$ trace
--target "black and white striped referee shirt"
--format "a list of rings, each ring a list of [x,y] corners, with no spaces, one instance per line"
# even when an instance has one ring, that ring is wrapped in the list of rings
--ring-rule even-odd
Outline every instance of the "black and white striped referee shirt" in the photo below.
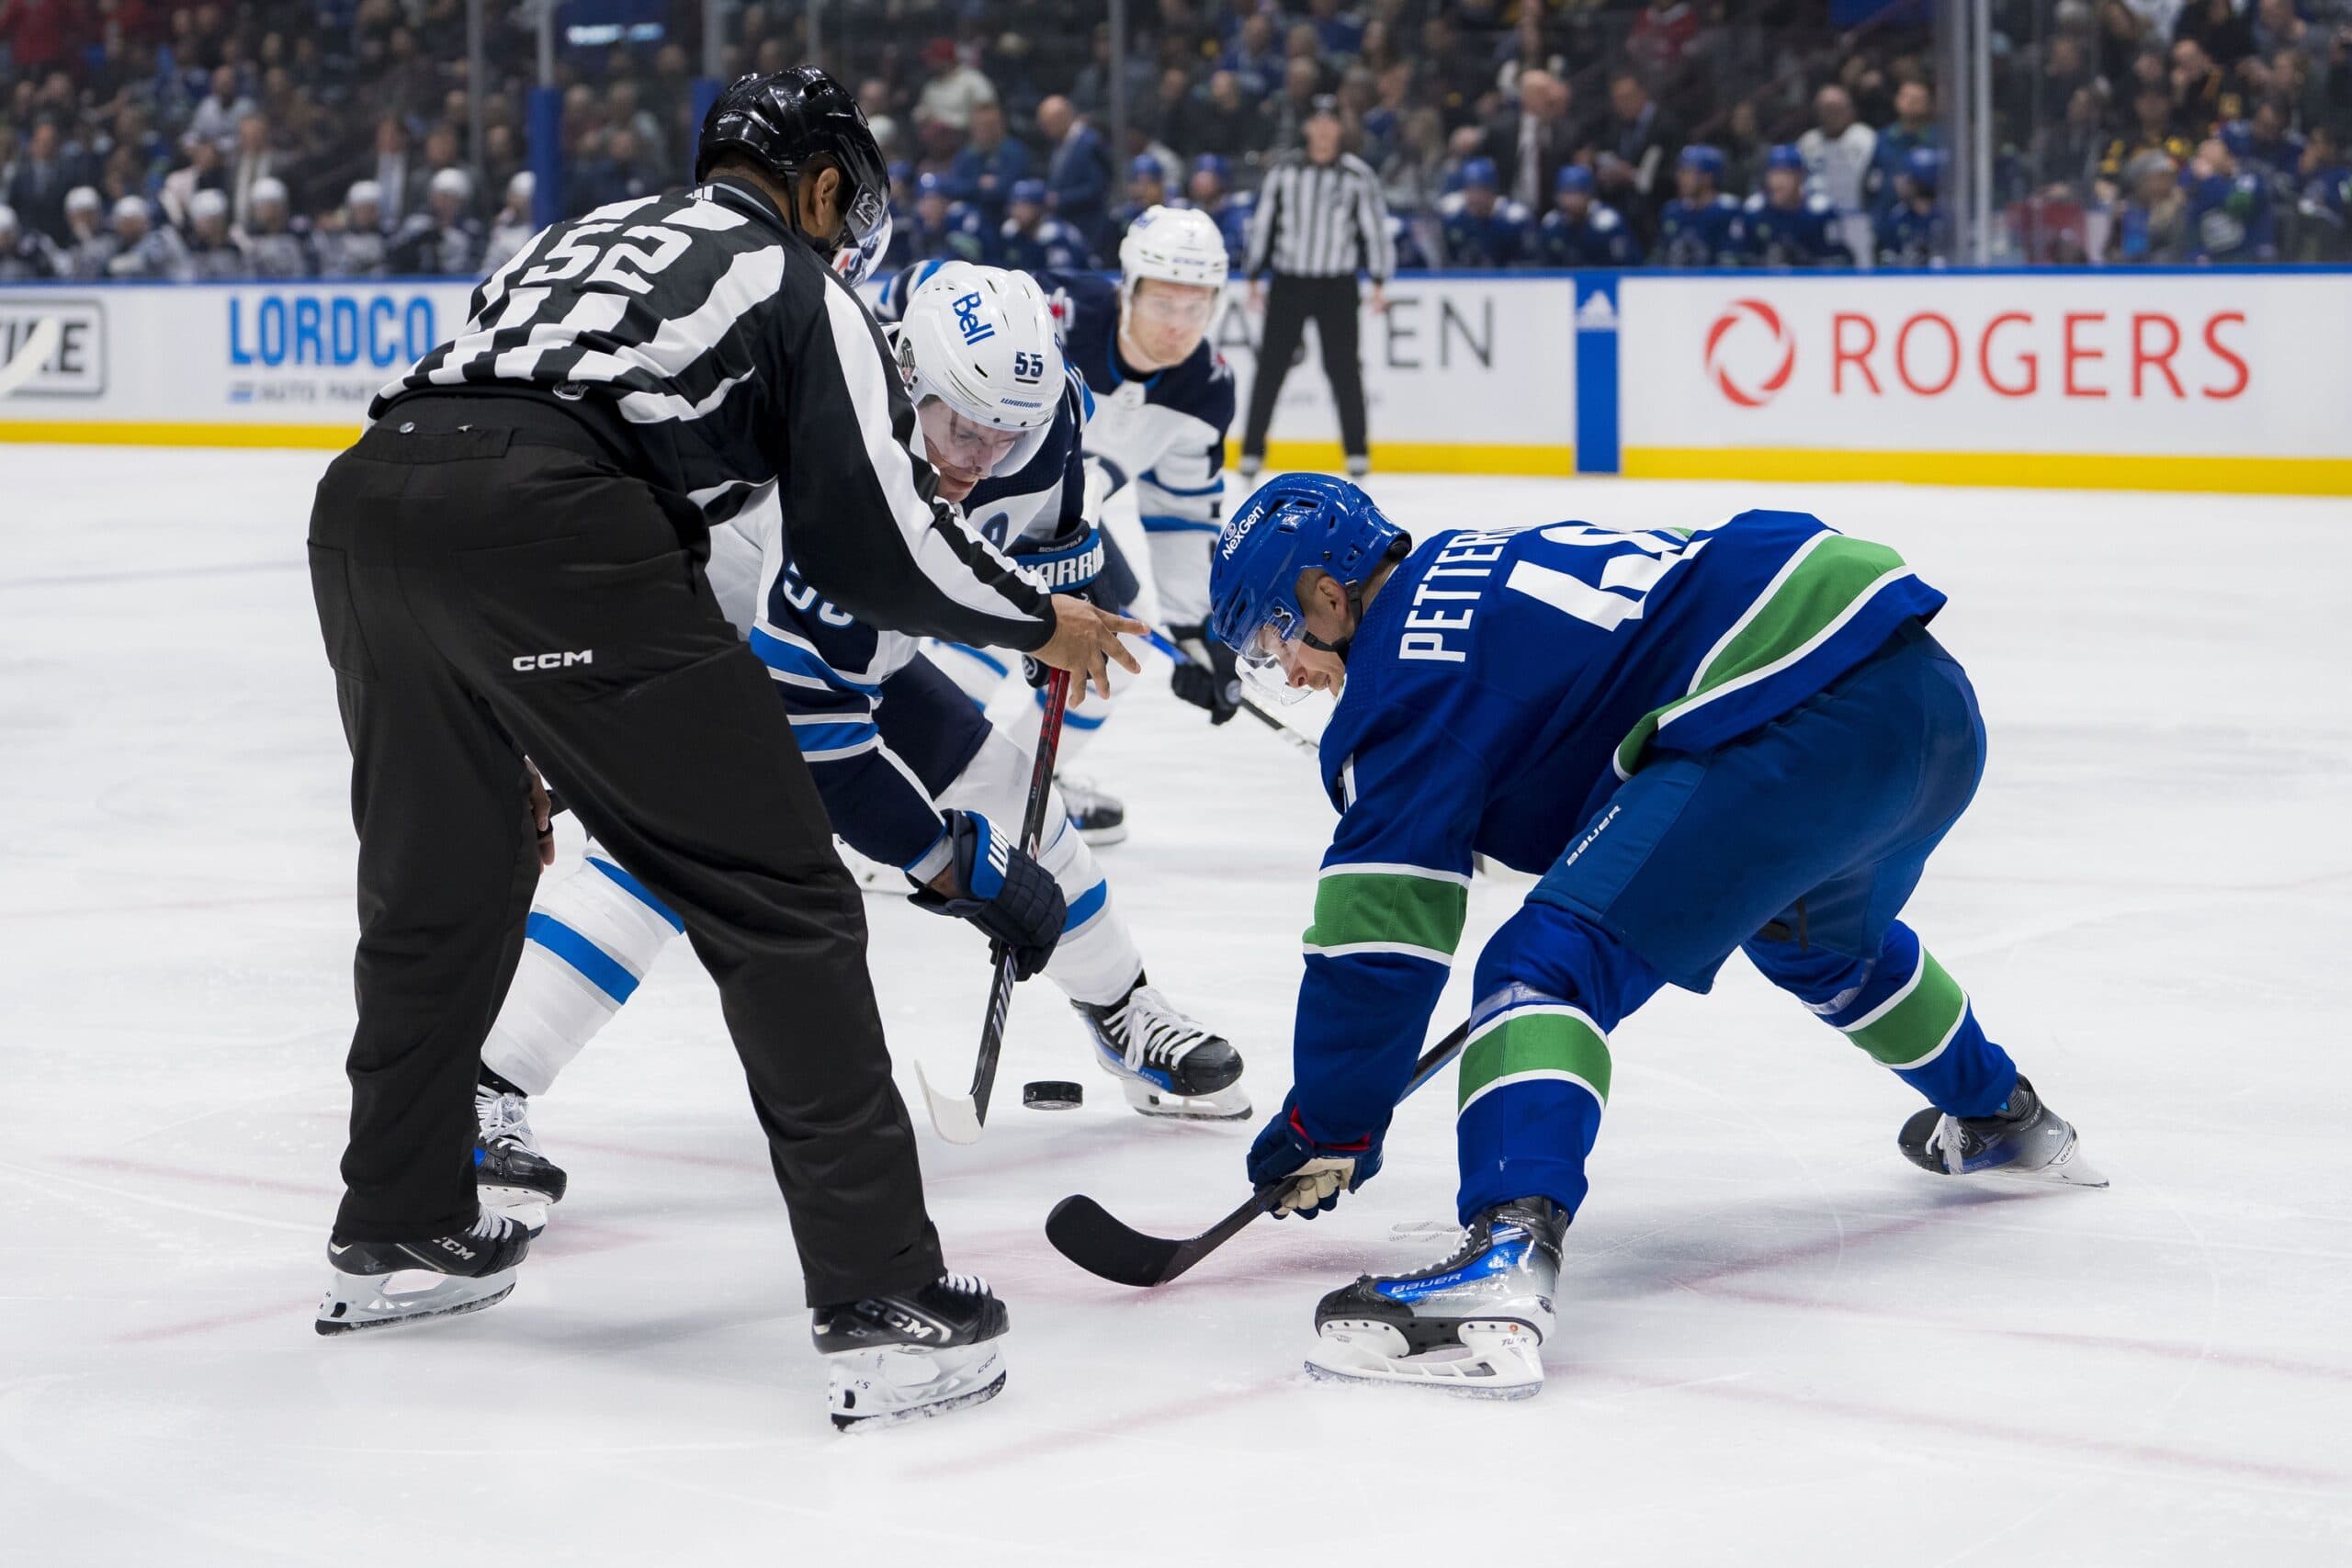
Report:
[[[1362,270],[1376,283],[1386,282],[1395,270],[1395,254],[1379,179],[1364,160],[1343,152],[1332,164],[1315,164],[1301,151],[1284,158],[1267,175],[1249,226],[1245,274],[1255,280],[1271,269],[1283,276],[1322,277],[1352,276]]]
[[[1029,650],[1049,639],[1054,621],[1045,597],[951,505],[935,500],[936,477],[915,446],[915,414],[870,313],[754,186],[722,175],[691,191],[616,203],[541,231],[475,291],[465,327],[379,393],[369,412],[379,420],[401,399],[442,391],[545,398],[577,417],[635,478],[689,504],[673,509],[707,525],[779,508],[792,561],[808,581],[845,611],[893,630]]]

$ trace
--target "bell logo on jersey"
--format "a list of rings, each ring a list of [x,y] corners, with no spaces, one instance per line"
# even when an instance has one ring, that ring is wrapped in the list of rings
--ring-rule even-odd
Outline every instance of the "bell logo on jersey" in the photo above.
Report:
[[[594,663],[594,649],[586,649],[513,656],[511,666],[514,671],[523,672],[556,670]]]
[[[984,308],[984,299],[978,292],[971,292],[957,298],[952,305],[965,345],[970,346],[997,335],[995,326],[979,319],[978,312]]]

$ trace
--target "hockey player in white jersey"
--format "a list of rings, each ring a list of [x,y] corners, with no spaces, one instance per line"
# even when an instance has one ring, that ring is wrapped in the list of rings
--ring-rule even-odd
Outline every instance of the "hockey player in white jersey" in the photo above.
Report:
[[[1221,525],[1226,439],[1236,410],[1232,374],[1206,337],[1227,277],[1227,252],[1215,220],[1194,209],[1154,206],[1135,220],[1121,243],[1118,283],[1087,271],[1045,271],[1033,274],[1051,301],[1064,355],[1092,394],[1084,443],[1089,516],[1099,516],[1103,501],[1132,484],[1162,621],[1191,660],[1173,671],[1170,690],[1222,725],[1237,713],[1239,691],[1231,653],[1205,633],[1210,553]],[[1064,790],[1090,842],[1113,843],[1125,837],[1123,805],[1091,788],[1065,778]],[[938,656],[967,691],[986,703],[1005,678],[1004,660],[983,650],[945,649]],[[1110,704],[1091,703],[1066,717],[1062,755],[1072,756],[1109,717]],[[934,262],[908,269],[886,291],[883,312],[923,280]],[[1043,712],[1040,696],[1013,733],[1023,747],[1033,742]]]
[[[1085,841],[1053,801],[1046,838],[1034,862],[999,824],[1019,824],[1032,767],[1031,751],[993,728],[910,637],[866,626],[815,594],[782,551],[763,582],[757,537],[777,525],[772,495],[714,533],[708,581],[768,670],[840,835],[864,855],[904,870],[919,907],[971,919],[1063,989],[1131,1103],[1144,1114],[1229,1120],[1249,1115],[1240,1056],[1227,1042],[1184,1014],[1148,982],[1142,958]],[[1081,591],[1102,563],[1102,545],[1085,514],[1078,439],[1086,391],[1066,370],[1043,293],[1027,276],[956,262],[937,270],[909,300],[895,342],[944,499],[963,502],[973,520],[1001,519],[1007,549],[1060,592]],[[679,927],[673,916],[592,842],[582,865],[538,890],[519,968],[482,1052],[477,1185],[490,1201],[544,1204],[562,1197],[566,1176],[537,1148],[526,1107],[614,1014]],[[993,846],[1006,863],[994,899],[948,902],[927,887],[951,859],[984,864]]]

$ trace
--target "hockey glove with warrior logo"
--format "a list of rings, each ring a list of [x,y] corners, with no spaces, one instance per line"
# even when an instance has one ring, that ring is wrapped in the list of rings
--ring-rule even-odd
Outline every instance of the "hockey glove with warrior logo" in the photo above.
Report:
[[[1065,897],[1052,875],[984,816],[953,809],[946,813],[941,840],[906,871],[916,886],[910,903],[933,912],[970,920],[1013,954],[1016,978],[1028,979],[1051,958],[1068,915]]]
[[[1224,725],[1239,710],[1240,690],[1236,654],[1220,640],[1209,636],[1204,624],[1170,626],[1170,638],[1190,660],[1175,667],[1170,675],[1170,691],[1180,699],[1207,711],[1212,725]]]
[[[1110,536],[1092,525],[1079,523],[1050,540],[1019,539],[1007,546],[1007,552],[1034,581],[1050,592],[1077,594],[1102,609],[1122,613],[1140,592],[1138,581]],[[1034,656],[1023,656],[1023,672],[1032,687],[1043,687],[1049,670]]]
[[[1340,1143],[1320,1143],[1306,1132],[1293,1098],[1286,1098],[1283,1107],[1256,1137],[1247,1157],[1247,1171],[1254,1188],[1287,1179],[1289,1182],[1271,1210],[1279,1218],[1295,1213],[1307,1219],[1335,1208],[1340,1191],[1353,1191],[1380,1170],[1383,1135],[1379,1131]]]

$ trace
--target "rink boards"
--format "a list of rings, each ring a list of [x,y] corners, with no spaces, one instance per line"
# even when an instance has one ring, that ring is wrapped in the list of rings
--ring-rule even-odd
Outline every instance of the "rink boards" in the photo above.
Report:
[[[1364,312],[1362,346],[1375,462],[1386,471],[1922,482],[2150,490],[2352,494],[2352,273],[2338,268],[1983,270],[1901,274],[1662,273],[1425,274],[1397,281],[1385,313]],[[0,364],[42,317],[60,320],[61,344],[40,373],[0,407],[0,441],[335,447],[350,441],[374,392],[465,320],[469,288],[428,279],[343,284],[20,287],[0,289]],[[1278,467],[1337,467],[1338,430],[1311,326],[1306,353],[1277,400],[1268,457]],[[1257,328],[1237,288],[1214,333],[1248,407]]]

